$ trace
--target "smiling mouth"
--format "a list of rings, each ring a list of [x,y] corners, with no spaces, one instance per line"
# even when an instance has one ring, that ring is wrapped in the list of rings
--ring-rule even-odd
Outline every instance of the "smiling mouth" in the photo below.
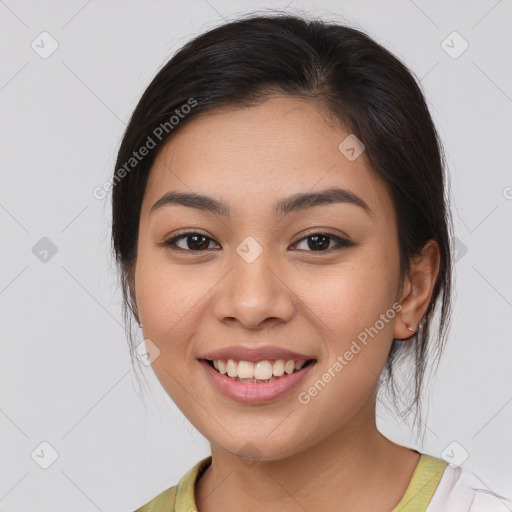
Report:
[[[244,361],[237,361],[232,359],[224,360],[223,359],[215,360],[203,359],[207,364],[217,372],[235,381],[250,383],[269,383],[299,372],[316,363],[316,359],[300,360],[264,360],[256,362]]]

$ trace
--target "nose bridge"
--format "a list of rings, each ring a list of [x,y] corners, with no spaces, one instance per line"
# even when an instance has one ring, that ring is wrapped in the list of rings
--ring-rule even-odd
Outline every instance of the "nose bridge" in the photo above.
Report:
[[[275,298],[276,294],[281,293],[282,283],[278,283],[275,273],[271,271],[272,265],[272,257],[271,250],[267,247],[263,248],[259,243],[248,236],[237,248],[233,260],[233,268],[232,291],[237,294],[240,306],[248,307],[255,306],[260,308],[264,305],[268,306]]]
[[[248,237],[237,247],[232,260],[232,268],[223,286],[219,289],[219,293],[215,302],[214,312],[218,319],[222,321],[228,318],[235,318],[247,327],[255,328],[269,318],[276,318],[286,321],[290,319],[293,314],[295,306],[292,292],[280,276],[278,270],[275,266],[275,259],[271,249],[264,248],[255,240]]]
[[[272,258],[269,250],[259,255],[253,260],[248,260],[238,254],[234,258],[233,273],[234,281],[233,283],[238,293],[246,294],[249,303],[253,301],[252,296],[255,300],[259,297],[266,300],[273,299],[276,293],[280,293],[282,286],[276,276],[276,272],[272,270]]]

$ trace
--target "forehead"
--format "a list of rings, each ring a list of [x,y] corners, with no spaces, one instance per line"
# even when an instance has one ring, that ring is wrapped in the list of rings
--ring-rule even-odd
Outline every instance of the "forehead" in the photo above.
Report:
[[[390,208],[390,200],[385,187],[370,167],[364,152],[352,162],[339,149],[339,145],[350,135],[349,131],[328,121],[322,106],[302,99],[287,97],[273,97],[255,107],[219,109],[199,116],[182,127],[164,146],[155,160],[147,183],[142,214],[148,214],[152,205],[169,190],[198,193],[213,196],[230,204],[234,213],[242,213],[242,208],[267,209],[283,196],[341,186],[363,198],[373,210],[382,211]]]

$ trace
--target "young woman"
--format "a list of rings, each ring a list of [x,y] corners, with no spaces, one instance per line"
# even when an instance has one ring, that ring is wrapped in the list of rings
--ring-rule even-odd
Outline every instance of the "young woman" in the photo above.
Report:
[[[452,273],[449,214],[441,146],[421,90],[404,64],[362,32],[345,26],[286,15],[252,15],[211,30],[186,44],[160,71],[144,93],[131,118],[119,151],[113,183],[113,243],[122,281],[127,319],[131,313],[142,326],[147,354],[162,386],[188,419],[210,442],[212,455],[197,463],[180,481],[137,510],[144,512],[294,511],[301,510],[396,512],[502,510],[506,499],[491,492],[470,472],[449,465],[443,460],[390,441],[377,430],[375,418],[376,395],[386,381],[398,402],[410,395],[392,379],[398,362],[411,360],[411,400],[417,424],[421,425],[419,402],[424,375],[441,353],[449,322]],[[437,331],[431,324],[436,307],[441,310]]]

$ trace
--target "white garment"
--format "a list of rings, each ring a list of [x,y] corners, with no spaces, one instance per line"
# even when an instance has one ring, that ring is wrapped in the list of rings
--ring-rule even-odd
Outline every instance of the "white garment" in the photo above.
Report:
[[[437,488],[425,512],[512,512],[512,499],[500,495],[488,489],[478,477],[471,471],[465,468],[457,467],[450,465],[447,465]]]

